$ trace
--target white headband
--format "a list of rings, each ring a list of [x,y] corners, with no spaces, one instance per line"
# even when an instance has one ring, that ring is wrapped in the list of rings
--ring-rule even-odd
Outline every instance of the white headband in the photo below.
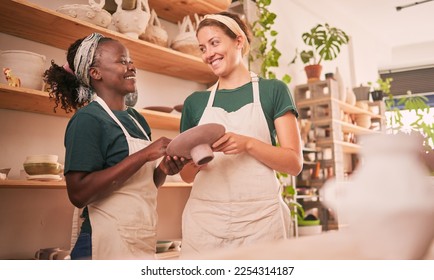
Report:
[[[248,40],[246,35],[235,20],[227,16],[215,14],[209,14],[204,16],[204,19],[210,19],[218,21],[222,23],[230,29],[234,34],[238,36],[242,36],[244,40],[244,43],[242,53],[244,55],[248,53],[250,48]]]

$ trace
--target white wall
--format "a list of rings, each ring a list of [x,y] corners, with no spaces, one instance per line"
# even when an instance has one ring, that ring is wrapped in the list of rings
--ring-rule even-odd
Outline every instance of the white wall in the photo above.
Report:
[[[294,0],[290,1],[283,1],[273,0],[270,6],[270,10],[277,14],[276,24],[272,27],[280,34],[277,37],[277,48],[283,53],[280,62],[280,67],[276,71],[280,77],[287,72],[292,76],[293,80],[290,85],[291,90],[298,84],[303,84],[307,82],[305,74],[303,70],[304,66],[299,59],[295,65],[288,65],[294,56],[296,47],[300,51],[306,48],[301,38],[301,34],[308,31],[317,24],[322,23],[328,23],[332,26],[337,27],[345,31],[351,38],[352,44],[341,47],[341,52],[337,59],[333,61],[327,61],[323,63],[322,79],[324,79],[324,74],[328,72],[335,72],[336,67],[338,67],[346,85],[353,87],[365,82],[376,80],[378,73],[378,67],[383,60],[387,60],[391,57],[390,48],[378,38],[374,38],[362,28],[364,26],[359,26],[351,22],[351,16],[341,11],[336,7],[330,6],[328,1],[320,1],[314,9],[310,6],[309,1]]]

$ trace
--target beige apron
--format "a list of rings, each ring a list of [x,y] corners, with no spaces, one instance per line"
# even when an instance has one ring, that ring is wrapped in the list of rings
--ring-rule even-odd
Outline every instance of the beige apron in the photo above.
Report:
[[[92,259],[152,259],[155,257],[157,216],[156,209],[157,189],[153,180],[153,173],[156,166],[156,161],[147,163],[125,182],[123,186],[107,197],[88,205],[89,213],[92,229]],[[144,148],[150,144],[150,140],[144,140],[131,137],[125,128],[101,98],[96,97],[95,101],[101,105],[124,132],[128,143],[130,155]],[[132,117],[133,122],[134,120],[147,138],[147,135],[139,123]]]
[[[234,155],[225,155],[221,153],[215,153],[215,158],[204,168],[198,173],[194,181],[192,191],[183,213],[183,233],[182,250],[183,254],[208,252],[218,248],[234,248],[246,244],[275,240],[289,237],[290,227],[290,213],[281,196],[281,190],[274,171],[246,153]],[[218,84],[213,87],[209,99],[199,124],[211,123],[215,122],[224,125],[227,131],[252,137],[271,144],[271,139],[268,126],[261,105],[259,95],[258,77],[252,72],[253,102],[244,106],[237,111],[228,113],[224,109],[212,106]]]

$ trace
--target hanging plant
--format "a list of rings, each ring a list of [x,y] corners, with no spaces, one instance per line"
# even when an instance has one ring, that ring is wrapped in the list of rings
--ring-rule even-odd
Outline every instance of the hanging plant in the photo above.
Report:
[[[268,6],[271,4],[271,0],[256,0],[256,4],[258,16],[257,20],[253,22],[252,27],[253,36],[259,40],[258,53],[249,55],[249,63],[259,59],[262,60],[260,73],[263,78],[276,79],[276,74],[271,68],[279,66],[279,60],[281,53],[276,47],[276,36],[279,33],[272,28],[276,18],[276,14],[268,10]],[[291,80],[291,77],[286,73],[281,80],[288,84]]]

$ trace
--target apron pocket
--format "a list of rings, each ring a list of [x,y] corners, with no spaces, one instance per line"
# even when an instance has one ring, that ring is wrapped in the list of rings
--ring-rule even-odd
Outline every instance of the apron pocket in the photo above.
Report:
[[[118,227],[119,233],[122,240],[131,253],[136,254],[146,253],[149,254],[154,254],[156,245],[156,232],[154,227],[150,226],[145,226],[123,225],[119,224]]]

